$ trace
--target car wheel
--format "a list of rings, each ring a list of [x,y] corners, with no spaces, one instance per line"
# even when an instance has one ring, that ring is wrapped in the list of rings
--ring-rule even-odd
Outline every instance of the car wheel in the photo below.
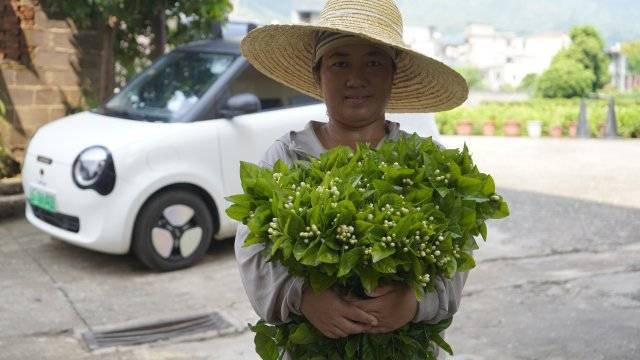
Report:
[[[153,269],[163,271],[169,271],[188,267],[202,259],[209,247],[213,236],[213,221],[211,213],[203,200],[194,193],[183,190],[171,190],[154,196],[143,206],[137,218],[133,236],[133,250],[137,257],[147,266]]]

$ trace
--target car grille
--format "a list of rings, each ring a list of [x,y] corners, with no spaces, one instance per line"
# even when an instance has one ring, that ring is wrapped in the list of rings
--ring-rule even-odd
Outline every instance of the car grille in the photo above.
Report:
[[[31,206],[33,212],[36,217],[45,222],[52,225],[75,233],[79,232],[79,228],[80,226],[78,217],[57,213],[51,212],[47,210],[40,208],[36,206]]]

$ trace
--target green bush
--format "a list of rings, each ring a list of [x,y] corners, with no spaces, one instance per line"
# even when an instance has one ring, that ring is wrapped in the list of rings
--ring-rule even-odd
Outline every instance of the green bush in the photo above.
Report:
[[[440,132],[445,135],[455,134],[456,123],[465,120],[472,122],[474,129],[473,134],[481,134],[483,122],[492,121],[496,123],[496,133],[501,136],[503,123],[508,120],[514,120],[520,123],[524,131],[529,120],[540,120],[543,124],[543,133],[548,134],[550,126],[559,125],[567,129],[570,123],[578,120],[580,99],[536,99],[519,102],[488,102],[472,107],[460,107],[450,111],[437,113],[436,119]],[[621,96],[616,98],[616,111],[619,135],[628,138],[640,138],[640,97]],[[587,119],[594,137],[598,135],[598,126],[606,121],[607,105],[607,99],[589,99],[587,103]]]
[[[20,172],[19,165],[10,155],[3,146],[2,141],[2,137],[0,137],[0,179],[7,177],[12,177]],[[5,113],[5,107],[1,100],[0,103],[0,129],[2,128],[1,123],[8,121],[4,118]]]

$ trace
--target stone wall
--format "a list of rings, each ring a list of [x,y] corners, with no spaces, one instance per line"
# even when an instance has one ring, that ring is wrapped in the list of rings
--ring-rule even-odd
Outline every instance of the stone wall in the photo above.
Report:
[[[6,121],[0,123],[0,141],[18,160],[22,159],[28,140],[40,126],[86,106],[87,96],[91,96],[93,89],[100,88],[101,46],[99,33],[95,31],[78,31],[70,20],[47,13],[45,6],[36,0],[0,0],[0,100],[7,106]]]

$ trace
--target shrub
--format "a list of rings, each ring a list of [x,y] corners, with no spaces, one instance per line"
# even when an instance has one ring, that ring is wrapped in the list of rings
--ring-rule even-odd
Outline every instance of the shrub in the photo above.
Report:
[[[3,146],[2,141],[2,137],[0,137],[0,179],[7,177],[12,177],[19,173],[19,164],[12,158],[8,152]],[[0,100],[0,126],[2,123],[7,121],[4,116],[5,114],[5,109],[4,104]]]
[[[543,124],[543,133],[547,134],[551,125],[560,125],[566,129],[571,122],[578,121],[580,99],[536,99],[519,102],[488,102],[472,107],[460,107],[450,111],[437,113],[436,119],[440,132],[445,135],[455,134],[455,124],[462,119],[472,121],[474,128],[474,134],[482,134],[482,123],[491,120],[496,123],[498,135],[502,135],[502,125],[507,120],[514,120],[520,122],[523,128],[529,120],[540,120]],[[633,97],[629,95],[616,96],[616,111],[619,135],[628,138],[640,138],[640,97]],[[608,99],[592,99],[587,101],[587,118],[593,136],[597,136],[597,129],[599,124],[603,124],[606,120]]]

